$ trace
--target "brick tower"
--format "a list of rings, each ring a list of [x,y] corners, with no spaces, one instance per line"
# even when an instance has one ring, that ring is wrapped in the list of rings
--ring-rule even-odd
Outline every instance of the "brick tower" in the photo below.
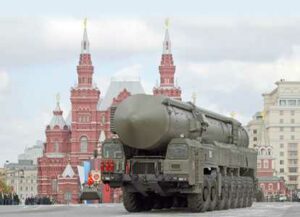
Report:
[[[80,56],[79,65],[77,66],[78,82],[71,90],[72,117],[71,130],[72,128],[71,147],[71,157],[78,157],[78,161],[88,160],[97,146],[98,139],[99,135],[99,127],[97,123],[97,106],[100,96],[100,92],[97,87],[93,83],[93,78],[94,68],[92,64],[91,57],[89,50],[89,42],[88,38],[86,24],[85,20],[83,38],[81,44],[81,52]]]
[[[58,192],[57,183],[57,178],[62,172],[67,162],[66,157],[69,151],[70,147],[70,138],[71,132],[64,119],[62,115],[64,113],[60,108],[59,103],[59,99],[57,99],[57,106],[53,112],[53,116],[50,123],[46,128],[46,142],[44,148],[44,153],[42,157],[38,158],[38,192],[40,196],[48,196],[51,198],[56,200]]]
[[[60,107],[59,100],[59,96],[57,96],[57,104],[55,109],[53,112],[53,116],[50,123],[46,128],[46,134],[47,142],[44,150],[46,154],[51,155],[51,153],[57,154],[58,153],[62,153],[66,154],[70,149],[69,141],[71,132],[64,119],[62,115],[64,113],[63,112]]]
[[[174,65],[173,58],[171,50],[171,42],[169,34],[169,24],[168,20],[166,20],[165,25],[165,37],[163,43],[163,50],[160,64],[159,68],[160,78],[160,85],[153,88],[153,94],[156,95],[165,95],[178,100],[181,100],[181,91],[180,87],[175,86],[174,81],[174,77],[176,66]]]

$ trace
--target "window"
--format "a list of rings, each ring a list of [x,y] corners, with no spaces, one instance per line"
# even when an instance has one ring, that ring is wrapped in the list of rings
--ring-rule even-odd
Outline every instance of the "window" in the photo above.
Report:
[[[110,142],[112,143],[105,143],[103,144],[103,148],[102,157],[106,159],[114,158],[115,159],[121,159],[123,156],[123,151],[121,145],[118,143],[114,143]]]
[[[298,152],[296,151],[288,151],[288,156],[291,157],[296,157],[298,154]]]
[[[268,155],[271,156],[272,154],[272,153],[271,149],[268,149]]]
[[[280,148],[284,148],[284,144],[281,143],[280,146]]]
[[[283,119],[280,119],[280,122],[281,124],[285,122],[284,121]]]
[[[279,100],[279,105],[282,106],[286,106],[286,100]]]
[[[269,168],[269,161],[268,160],[264,160],[264,168]]]
[[[57,180],[55,179],[53,179],[51,185],[52,185],[51,188],[52,186],[52,191],[55,192],[57,191]]]
[[[298,160],[296,159],[289,159],[288,162],[290,165],[297,165],[298,164]]]
[[[294,124],[295,123],[295,119],[291,119],[291,123]]]
[[[294,140],[295,138],[295,136],[293,135],[291,135],[291,140]]]
[[[289,172],[292,173],[297,173],[297,167],[289,167]]]
[[[295,127],[291,127],[290,131],[291,129],[291,132],[295,132]]]
[[[280,127],[280,132],[283,132],[284,130],[284,128],[282,127]]]
[[[296,143],[288,143],[288,149],[291,150],[297,150],[297,148],[298,144]]]
[[[282,135],[280,135],[280,140],[283,140],[284,138],[284,136]]]
[[[257,161],[257,168],[261,168],[261,161],[259,161],[261,160]]]
[[[295,111],[293,110],[291,110],[291,116],[294,116],[295,115]]]
[[[104,124],[105,124],[105,117],[104,113],[101,117],[101,123]]]
[[[284,164],[284,160],[280,160],[280,165],[283,165]]]
[[[257,141],[257,137],[253,137],[253,141]]]
[[[255,128],[253,131],[253,134],[257,134],[257,130]]]
[[[167,157],[170,159],[186,159],[188,156],[188,146],[185,144],[170,144],[167,149]],[[209,151],[209,155],[211,153],[210,149]]]
[[[67,203],[69,203],[72,199],[72,193],[70,192],[65,192],[64,194],[64,198]]]
[[[280,114],[281,116],[285,113],[284,112],[283,110],[280,110]]]
[[[273,190],[273,184],[269,184],[269,190]]]
[[[284,168],[280,168],[280,173],[284,173]]]
[[[280,157],[283,157],[284,156],[284,152],[280,152]]]
[[[296,100],[288,100],[288,105],[291,106],[296,106]]]
[[[298,176],[289,176],[289,180],[292,181],[297,181]]]
[[[59,152],[59,145],[58,141],[55,141],[54,146],[54,151],[55,153]]]
[[[82,136],[80,139],[80,152],[87,152],[88,144],[88,140],[86,136]]]

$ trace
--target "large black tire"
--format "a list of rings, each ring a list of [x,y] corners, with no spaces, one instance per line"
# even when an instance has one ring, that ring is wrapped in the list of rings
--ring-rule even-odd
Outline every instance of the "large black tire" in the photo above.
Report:
[[[208,208],[208,211],[212,211],[216,209],[218,202],[218,190],[217,181],[215,177],[210,177],[209,181],[210,183],[210,204]]]
[[[198,194],[189,194],[187,198],[188,204],[188,208],[193,212],[206,212],[210,205],[210,184],[207,177],[205,175],[203,182],[202,188],[202,192]]]
[[[241,208],[243,204],[244,190],[244,184],[241,177],[237,177],[238,182],[239,184],[238,183],[239,189],[238,187],[239,191],[238,189],[239,194],[238,195],[238,199],[237,206],[235,207],[240,208]]]
[[[223,176],[222,179],[221,193],[218,199],[217,208],[218,210],[222,210],[225,209],[225,204],[227,203],[228,199],[227,200],[228,192],[228,186],[227,182],[226,177]]]
[[[143,197],[142,200],[143,200],[142,203],[142,211],[148,211],[152,210],[153,206],[153,197],[149,196],[145,197]]]
[[[163,197],[163,201],[162,199],[163,203],[163,208],[168,209],[170,209],[173,205],[173,197]]]
[[[142,196],[141,194],[133,192],[128,192],[125,187],[123,190],[123,204],[125,208],[128,212],[140,212],[144,210]]]
[[[153,197],[154,199],[153,205],[153,209],[163,209],[164,207],[163,200],[161,196],[158,195]]]
[[[234,208],[238,207],[237,206],[238,200],[239,190],[238,186],[238,182],[235,176],[233,176],[231,180],[232,180],[232,195],[231,206],[229,207]]]
[[[247,207],[251,207],[253,203],[254,191],[254,185],[253,180],[250,176],[248,179],[249,191],[247,205]]]
[[[249,183],[247,177],[243,177],[243,180],[242,180],[244,184],[244,189],[243,202],[242,206],[243,208],[247,207],[249,195],[249,189],[250,191],[249,186],[250,188]]]
[[[231,177],[226,176],[225,179],[225,183],[226,191],[225,189],[226,195],[226,199],[227,199],[225,203],[224,209],[229,209],[231,207],[232,195],[232,181]]]

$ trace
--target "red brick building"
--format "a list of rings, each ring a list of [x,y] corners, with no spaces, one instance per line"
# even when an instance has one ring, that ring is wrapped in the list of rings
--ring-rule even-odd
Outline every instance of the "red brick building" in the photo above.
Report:
[[[101,143],[106,138],[111,137],[110,126],[110,107],[119,103],[130,95],[144,93],[140,81],[112,81],[104,97],[102,99],[101,92],[93,82],[94,68],[92,62],[91,54],[89,50],[89,43],[86,26],[85,26],[81,46],[81,50],[77,72],[78,81],[76,85],[71,88],[71,111],[66,121],[63,116],[63,112],[60,107],[58,102],[53,114],[51,121],[46,127],[46,139],[43,156],[38,159],[38,192],[39,196],[49,196],[59,203],[75,203],[79,202],[80,183],[77,166],[82,164],[83,161],[90,160],[95,149],[100,149]],[[166,95],[181,100],[181,92],[180,88],[174,85],[174,81],[175,67],[173,61],[171,50],[171,42],[169,36],[168,28],[166,28],[165,37],[163,44],[163,52],[160,67],[159,65],[160,81],[160,85],[152,90],[154,95]],[[103,189],[103,198],[104,202],[119,202],[120,189],[113,190],[105,186]]]
[[[285,184],[285,182],[284,178],[276,176],[274,168],[274,166],[273,147],[269,146],[260,145],[255,148],[256,149],[258,153],[257,166],[257,171],[258,185],[262,190],[264,194],[264,196],[266,200],[270,200],[271,198],[275,198],[274,199],[280,195],[288,195],[288,190]]]

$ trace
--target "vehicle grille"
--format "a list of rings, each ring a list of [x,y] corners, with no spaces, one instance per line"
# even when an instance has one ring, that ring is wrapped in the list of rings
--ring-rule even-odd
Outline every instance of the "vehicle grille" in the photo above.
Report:
[[[155,174],[155,163],[153,162],[135,162],[132,167],[132,173],[135,174]]]

